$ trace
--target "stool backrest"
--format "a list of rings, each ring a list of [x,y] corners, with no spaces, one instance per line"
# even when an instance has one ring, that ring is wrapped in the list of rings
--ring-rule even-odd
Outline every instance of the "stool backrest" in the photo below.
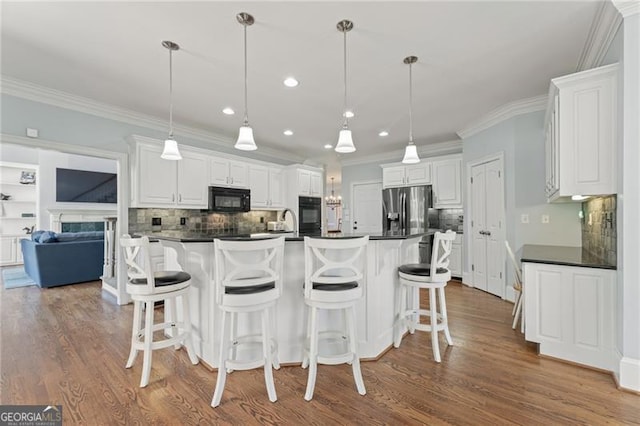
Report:
[[[518,264],[516,260],[515,256],[507,240],[505,242],[506,250],[513,266],[515,274],[515,281],[513,286],[516,290],[521,291],[522,285],[522,274],[521,269]]]
[[[256,286],[274,283],[275,297],[279,297],[282,292],[283,258],[285,237],[256,240],[245,240],[239,241],[214,239],[214,275],[216,290],[216,299],[218,304],[222,304],[227,287],[243,287]],[[268,297],[273,297],[273,291]]]
[[[453,231],[449,230],[443,233],[441,232],[436,232],[434,236],[434,241],[432,250],[431,265],[431,276],[433,279],[437,273],[438,275],[438,269],[444,268],[448,270],[449,262],[449,258],[452,248],[452,244],[457,234]]]
[[[305,283],[304,290],[306,298],[310,298],[314,283],[329,284],[341,284],[347,282],[357,282],[361,287],[364,275],[366,252],[365,248],[369,240],[368,236],[354,238],[317,238],[305,237]]]
[[[145,236],[138,238],[133,238],[127,234],[123,234],[120,239],[120,244],[124,251],[124,258],[127,268],[128,281],[136,279],[146,279],[146,285],[147,290],[144,292],[150,294],[154,292],[155,284],[149,251],[149,239]],[[141,288],[142,284],[136,284],[137,288]]]

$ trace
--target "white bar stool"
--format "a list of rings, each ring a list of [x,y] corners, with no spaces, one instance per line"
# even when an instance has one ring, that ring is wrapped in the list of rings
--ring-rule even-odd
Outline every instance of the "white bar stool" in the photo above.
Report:
[[[275,402],[277,397],[273,379],[272,366],[278,370],[277,344],[271,333],[270,309],[274,307],[282,291],[282,277],[284,242],[284,237],[270,239],[241,241],[226,241],[214,239],[215,268],[214,273],[215,280],[216,302],[222,311],[220,353],[216,385],[211,406],[216,407],[220,404],[226,381],[226,375],[234,370],[247,370],[264,366],[265,381],[269,400]],[[261,313],[261,333],[237,336],[238,313]],[[262,348],[262,357],[254,360],[237,360],[237,348],[244,344],[253,345],[260,344]]]
[[[345,363],[351,363],[358,394],[365,395],[366,391],[361,372],[357,344],[355,304],[363,297],[365,260],[365,249],[368,242],[368,236],[359,238],[342,238],[338,239],[305,237],[305,270],[304,299],[309,311],[309,317],[307,327],[307,339],[302,367],[309,367],[308,381],[304,399],[310,402],[314,392],[318,363],[333,365]],[[338,331],[319,331],[318,309],[333,310],[343,310],[345,327]],[[346,353],[324,356],[319,354],[319,338],[326,339],[337,339],[347,344]]]
[[[133,238],[125,234],[120,239],[120,245],[124,248],[125,260],[127,265],[128,277],[126,288],[134,303],[134,313],[132,330],[131,351],[125,368],[131,368],[135,361],[138,351],[143,351],[143,368],[140,387],[148,386],[150,376],[153,350],[174,346],[178,350],[183,344],[192,364],[196,365],[199,361],[194,350],[191,338],[191,326],[189,302],[189,293],[191,276],[187,273],[182,271],[159,271],[153,272],[149,253],[149,241],[148,237]],[[165,301],[165,306],[169,305],[172,317],[166,322],[154,324],[154,304],[159,301]],[[168,329],[171,337],[153,342],[153,332]],[[182,303],[182,321],[177,322],[176,300],[180,296]],[[142,324],[143,308],[145,312],[144,328]]]
[[[403,335],[408,327],[411,334],[416,330],[431,332],[432,347],[434,356],[436,362],[441,362],[438,338],[438,331],[443,331],[448,345],[454,345],[449,332],[445,293],[445,287],[451,278],[451,274],[448,268],[452,244],[455,238],[456,233],[450,230],[444,233],[437,232],[434,237],[434,242],[430,264],[407,264],[399,266],[399,295],[397,299],[397,318],[395,328],[394,347],[399,348]],[[419,291],[422,287],[429,290],[429,310],[419,308]],[[421,324],[419,320],[420,315],[430,316],[430,324]],[[411,307],[407,307],[407,294],[409,290],[412,301]],[[440,312],[438,312],[438,298],[439,300]],[[436,289],[438,294],[436,298]]]

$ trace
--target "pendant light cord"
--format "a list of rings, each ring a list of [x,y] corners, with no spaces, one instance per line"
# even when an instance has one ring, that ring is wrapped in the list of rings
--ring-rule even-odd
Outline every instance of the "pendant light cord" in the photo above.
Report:
[[[347,41],[346,43],[347,37],[347,30],[343,31],[344,37],[343,39],[344,51],[344,105],[343,114],[345,118],[344,123],[344,128],[348,128],[347,105]]]
[[[244,121],[244,126],[249,126],[248,117],[248,112],[247,89],[247,25],[245,24],[243,25],[244,29],[244,102],[245,106]]]
[[[170,70],[169,74],[170,78],[169,86],[170,98],[169,123],[169,135],[170,139],[173,139],[173,127],[172,120],[173,116],[172,87],[172,52],[173,52],[170,48],[169,53],[169,60]]]
[[[409,111],[409,144],[413,144],[412,120],[412,63],[410,63],[409,66],[409,102],[410,106]]]

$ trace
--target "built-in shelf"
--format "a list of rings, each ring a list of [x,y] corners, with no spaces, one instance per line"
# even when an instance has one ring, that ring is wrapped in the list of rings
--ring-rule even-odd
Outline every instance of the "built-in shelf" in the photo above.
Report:
[[[0,162],[0,191],[3,195],[12,197],[7,200],[0,200],[0,248],[2,252],[0,256],[0,265],[18,264],[22,263],[22,256],[20,244],[20,239],[31,237],[23,232],[25,227],[31,228],[37,226],[38,198],[38,190],[37,183],[21,183],[20,180],[35,176],[37,178],[37,166],[28,164]],[[21,216],[28,213],[34,216]]]

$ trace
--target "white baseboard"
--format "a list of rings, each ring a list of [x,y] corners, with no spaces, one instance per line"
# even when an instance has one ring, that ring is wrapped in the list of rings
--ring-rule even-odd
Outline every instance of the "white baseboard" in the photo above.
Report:
[[[640,392],[640,359],[636,359],[628,357],[622,357],[619,364],[619,374],[618,379],[620,387],[629,390]]]

